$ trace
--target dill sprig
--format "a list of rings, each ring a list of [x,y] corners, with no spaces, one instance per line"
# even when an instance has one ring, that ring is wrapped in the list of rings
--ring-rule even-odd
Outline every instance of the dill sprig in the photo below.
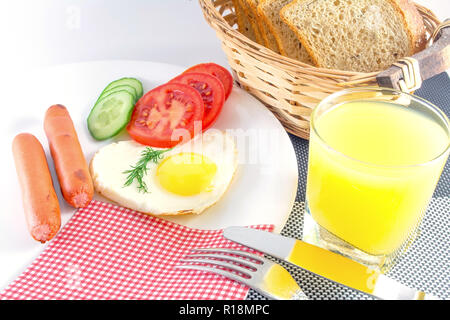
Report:
[[[147,173],[147,165],[149,162],[158,163],[162,158],[163,154],[172,149],[159,150],[155,150],[150,147],[146,147],[141,153],[141,157],[135,166],[131,166],[131,169],[127,170],[122,173],[128,174],[124,187],[129,186],[133,183],[134,180],[137,180],[139,192],[148,193],[148,189],[146,184],[143,180],[143,178]]]

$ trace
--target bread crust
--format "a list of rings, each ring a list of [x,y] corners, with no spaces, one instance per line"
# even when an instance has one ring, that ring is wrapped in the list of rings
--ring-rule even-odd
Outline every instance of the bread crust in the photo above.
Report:
[[[264,41],[255,18],[253,17],[254,15],[251,11],[248,4],[247,0],[238,0],[244,12],[254,31],[257,43],[264,45]]]
[[[416,7],[414,3],[410,0],[387,0],[392,4],[398,13],[402,16],[407,32],[410,42],[410,51],[407,55],[412,55],[425,49],[426,45],[426,33],[424,24],[423,19]]]
[[[320,65],[316,56],[314,53],[313,49],[308,45],[308,43],[304,37],[298,31],[295,27],[291,25],[289,21],[284,17],[284,12],[286,12],[291,6],[295,6],[297,3],[301,3],[309,0],[294,0],[288,4],[280,10],[280,17],[283,21],[283,22],[287,24],[296,35],[298,39],[304,47],[305,49],[308,53],[314,65],[320,67]]]
[[[248,38],[253,41],[256,41],[256,36],[255,31],[254,31],[252,26],[245,15],[244,10],[241,5],[239,1],[240,0],[232,0],[235,9],[236,19],[237,17],[238,30],[239,32]]]
[[[264,3],[271,0],[261,0],[257,8],[257,11],[260,18],[264,21],[267,26],[269,30],[273,35],[278,45],[279,50],[282,55],[286,56],[286,52],[283,47],[282,42],[279,36],[276,32],[271,22],[266,16],[263,9],[261,8],[266,4]]]
[[[263,7],[267,5],[274,0],[261,0],[258,5],[257,10],[258,14],[268,27],[270,31],[273,35],[278,45],[279,50],[282,55],[287,57],[289,56],[285,48],[284,49],[283,41],[273,25],[271,21],[266,15],[264,10]],[[307,60],[303,61],[302,62],[315,65],[317,66],[318,65],[314,63],[312,59]],[[304,44],[299,43],[302,45]]]
[[[252,11],[253,15],[254,16],[263,40],[266,47],[270,49],[275,52],[279,53],[279,47],[277,42],[272,32],[269,28],[265,22],[260,16],[257,9],[258,4],[262,1],[259,0],[243,0],[247,2],[248,8]]]
[[[260,29],[264,31],[263,32],[262,34],[265,42],[266,42],[266,47],[277,53],[280,53],[279,46],[274,35],[270,30],[266,23],[260,18],[258,18],[258,23],[260,27]]]

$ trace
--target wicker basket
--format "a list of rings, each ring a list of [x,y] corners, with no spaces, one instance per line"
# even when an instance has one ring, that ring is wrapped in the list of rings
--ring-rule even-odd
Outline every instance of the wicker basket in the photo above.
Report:
[[[238,32],[235,13],[232,0],[198,0],[202,9],[206,20],[216,31],[238,84],[243,87],[266,105],[282,123],[288,132],[308,140],[309,134],[309,118],[312,110],[320,100],[332,93],[347,87],[365,85],[377,85],[376,78],[379,72],[370,73],[352,72],[319,68],[282,56],[259,44],[254,42]],[[433,34],[440,22],[430,10],[420,5],[415,5],[424,19],[429,45]]]

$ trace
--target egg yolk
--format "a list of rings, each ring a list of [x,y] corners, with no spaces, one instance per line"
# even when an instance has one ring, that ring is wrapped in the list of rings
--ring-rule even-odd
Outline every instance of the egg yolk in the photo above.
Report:
[[[156,171],[156,177],[162,187],[168,191],[178,195],[187,196],[195,195],[205,191],[211,191],[211,183],[216,173],[217,169],[216,164],[206,157],[200,154],[192,153],[180,153],[168,157],[160,163]]]

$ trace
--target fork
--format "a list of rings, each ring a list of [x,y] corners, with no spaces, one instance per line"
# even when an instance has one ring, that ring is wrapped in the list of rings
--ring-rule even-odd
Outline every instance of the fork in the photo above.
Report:
[[[214,273],[241,283],[252,288],[256,291],[270,299],[281,300],[307,300],[307,297],[286,269],[280,265],[263,257],[243,251],[220,248],[197,248],[189,250],[191,252],[179,261],[185,264],[174,266],[179,269],[197,270]]]

